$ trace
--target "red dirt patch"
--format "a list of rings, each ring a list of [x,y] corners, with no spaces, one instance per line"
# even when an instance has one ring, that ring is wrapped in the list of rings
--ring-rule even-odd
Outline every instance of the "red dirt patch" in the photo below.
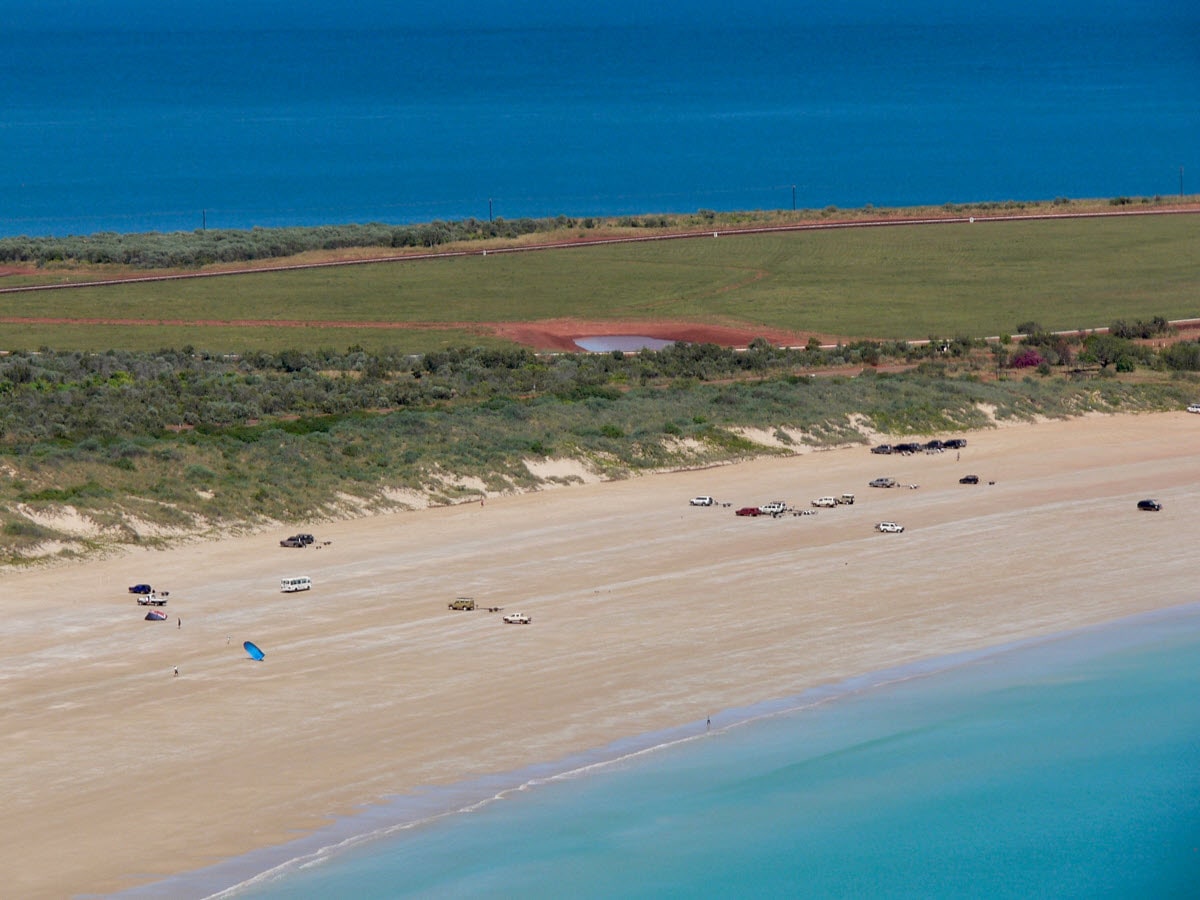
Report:
[[[629,335],[695,343],[712,343],[726,347],[745,347],[756,338],[764,338],[773,344],[788,346],[804,346],[813,335],[823,343],[837,343],[837,337],[787,331],[768,327],[726,326],[674,320],[596,320],[556,319],[533,322],[479,323],[496,336],[541,350],[579,351],[576,340],[589,337]]]

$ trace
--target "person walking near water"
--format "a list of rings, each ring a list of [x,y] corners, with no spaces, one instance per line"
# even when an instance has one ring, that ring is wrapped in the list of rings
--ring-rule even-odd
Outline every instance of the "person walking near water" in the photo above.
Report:
[[[180,617],[177,621],[177,628],[181,629],[181,619]]]

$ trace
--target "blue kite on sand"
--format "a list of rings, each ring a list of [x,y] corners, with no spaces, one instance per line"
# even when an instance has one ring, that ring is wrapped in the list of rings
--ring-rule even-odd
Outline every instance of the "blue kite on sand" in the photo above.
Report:
[[[250,641],[244,641],[243,646],[252,659],[259,661],[263,660],[266,654],[256,645]]]

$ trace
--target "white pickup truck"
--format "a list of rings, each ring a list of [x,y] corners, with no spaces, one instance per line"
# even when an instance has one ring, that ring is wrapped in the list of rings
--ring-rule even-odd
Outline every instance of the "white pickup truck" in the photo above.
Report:
[[[764,515],[779,515],[787,511],[787,506],[786,502],[777,500],[766,503],[759,507],[759,512]]]
[[[510,624],[531,624],[532,620],[531,616],[519,613],[513,613],[502,616],[502,618],[505,623]]]
[[[835,497],[827,496],[815,499],[811,501],[812,507],[831,508],[838,506],[838,501]]]
[[[167,598],[169,592],[164,592],[159,594],[151,593],[137,596],[137,604],[147,606],[164,606],[168,603]]]

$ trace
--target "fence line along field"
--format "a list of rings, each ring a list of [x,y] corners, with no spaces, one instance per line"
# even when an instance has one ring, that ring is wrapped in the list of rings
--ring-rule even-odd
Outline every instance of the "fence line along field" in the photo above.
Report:
[[[496,254],[6,294],[0,294],[0,349],[137,350],[192,346],[215,352],[351,346],[419,352],[449,346],[499,344],[507,340],[496,325],[564,319],[713,323],[751,334],[777,332],[897,340],[1010,333],[1028,318],[1051,330],[1091,329],[1121,318],[1188,318],[1200,316],[1200,271],[1194,264],[1200,240],[1200,215],[1139,215],[1096,218],[974,222],[755,234],[568,248],[538,253]]]

